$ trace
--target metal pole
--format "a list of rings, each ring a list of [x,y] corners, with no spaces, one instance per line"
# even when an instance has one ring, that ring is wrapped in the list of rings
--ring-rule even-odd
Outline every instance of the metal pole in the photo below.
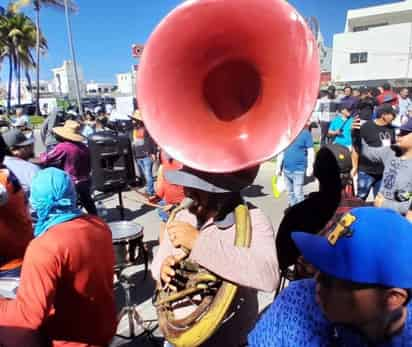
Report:
[[[73,68],[74,75],[75,79],[76,94],[80,117],[81,115],[82,117],[83,113],[81,102],[80,88],[78,76],[77,65],[73,42],[71,25],[69,9],[68,4],[68,0],[64,0],[65,11],[66,21],[67,31],[72,60]]]
[[[410,38],[409,46],[408,59],[407,67],[406,80],[407,82],[405,86],[408,87],[409,87],[409,83],[411,83],[412,81],[412,79],[410,79],[409,75],[411,71],[412,53],[412,25],[411,23]]]

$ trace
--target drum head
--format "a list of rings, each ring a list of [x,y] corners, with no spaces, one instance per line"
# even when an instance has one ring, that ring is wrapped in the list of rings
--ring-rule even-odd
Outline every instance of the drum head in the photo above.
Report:
[[[140,224],[132,222],[126,221],[120,221],[118,222],[113,222],[108,224],[110,229],[111,229],[112,235],[112,240],[118,240],[143,237],[143,228]]]

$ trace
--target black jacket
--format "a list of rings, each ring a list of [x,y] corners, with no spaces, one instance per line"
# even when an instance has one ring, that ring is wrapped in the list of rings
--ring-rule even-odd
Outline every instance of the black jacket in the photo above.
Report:
[[[368,96],[368,97],[365,98],[360,100],[358,104],[358,110],[359,116],[361,120],[365,120],[367,121],[372,119],[372,115],[375,107],[377,103],[375,99]]]

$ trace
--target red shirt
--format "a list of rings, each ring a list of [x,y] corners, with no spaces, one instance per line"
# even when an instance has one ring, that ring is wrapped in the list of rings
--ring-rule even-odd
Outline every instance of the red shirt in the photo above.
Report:
[[[97,217],[89,216],[84,216],[59,224],[51,228],[43,235],[33,240],[27,249],[23,264],[20,286],[15,300],[0,300],[0,327],[14,327],[35,330],[41,329],[43,333],[53,340],[53,346],[68,346],[62,341],[73,341],[69,346],[107,345],[115,333],[116,325],[116,312],[113,288],[113,274],[114,258],[111,233],[106,224]]]
[[[164,173],[167,171],[180,169],[183,165],[181,163],[173,159],[168,159],[162,151],[161,156],[161,161],[163,169],[157,183],[156,195],[163,199],[167,204],[179,204],[183,200],[185,196],[184,194],[184,190],[183,186],[172,184],[165,178]]]
[[[29,243],[33,238],[33,233],[31,221],[28,210],[23,189],[20,186],[14,175],[10,174],[8,170],[2,169],[0,172],[0,184],[6,188],[7,192],[8,200],[5,205],[0,207],[0,267],[13,260],[23,258],[26,249]]]
[[[386,102],[384,101],[386,100],[393,100],[389,103],[393,106],[397,106],[399,103],[399,102],[397,94],[392,91],[384,91],[383,93],[377,96],[377,101],[379,105],[381,105]]]

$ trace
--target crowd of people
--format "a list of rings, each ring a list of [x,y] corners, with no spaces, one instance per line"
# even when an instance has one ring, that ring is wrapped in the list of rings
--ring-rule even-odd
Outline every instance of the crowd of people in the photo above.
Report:
[[[257,207],[243,200],[242,191],[253,183],[259,170],[259,166],[228,174],[202,172],[184,165],[159,148],[148,132],[139,111],[122,120],[131,122],[130,135],[136,168],[140,170],[148,203],[157,206],[161,223],[159,234],[160,245],[151,265],[151,271],[160,288],[176,288],[176,264],[186,258],[238,287],[229,316],[221,326],[202,346],[328,346],[381,347],[412,346],[412,319],[410,302],[412,285],[411,253],[412,241],[412,103],[405,88],[397,94],[386,83],[380,92],[363,88],[358,91],[346,86],[342,96],[337,98],[335,87],[329,87],[327,95],[319,99],[312,119],[277,161],[276,174],[283,174],[287,184],[289,205],[276,233],[269,218]],[[82,118],[74,114],[62,120],[56,112],[50,112],[40,132],[46,151],[34,159],[34,139],[23,132],[21,120],[0,136],[0,278],[20,278],[16,297],[0,299],[0,342],[8,346],[108,346],[117,326],[113,284],[115,262],[110,228],[98,215],[92,192],[91,154],[87,144],[87,138],[100,131],[113,131],[114,121],[103,109],[96,113],[88,112]],[[233,241],[241,223],[236,209],[242,205],[248,212],[248,226],[252,234],[248,247],[238,247]],[[275,292],[276,296],[272,304],[259,316],[258,291]],[[303,191],[306,176],[315,176],[320,188],[305,198]],[[191,199],[188,207],[169,220],[170,206],[177,206],[186,199]],[[320,150],[315,149],[312,131],[314,124],[321,129]],[[160,160],[162,166],[154,179],[154,163]]]
[[[97,216],[97,211],[92,194],[91,153],[88,147],[88,136],[101,131],[115,133],[116,125],[104,111],[100,110],[96,116],[88,111],[83,118],[73,113],[51,112],[46,119],[41,130],[41,138],[46,150],[36,158],[34,151],[35,136],[24,133],[30,123],[12,123],[12,127],[0,135],[0,278],[13,278],[19,281],[16,298],[1,299],[0,342],[7,346],[107,346],[116,331],[117,322],[113,286],[114,257],[111,232],[105,222]],[[162,205],[178,204],[183,197],[183,188],[170,184],[164,177],[155,185],[152,170],[153,162],[157,160],[158,148],[145,129],[141,116],[137,113],[127,118],[133,128],[131,137],[137,169],[141,168],[141,174],[145,179],[146,193],[150,201],[159,203],[159,212],[163,221],[167,220],[167,212],[161,209]],[[162,153],[161,157],[165,164],[164,173],[181,165]],[[25,117],[18,112],[15,118]]]
[[[352,167],[351,174],[354,181],[354,188],[357,197],[365,201],[369,198],[375,201],[375,206],[391,208],[411,218],[410,194],[412,187],[412,178],[408,170],[412,162],[410,138],[412,127],[412,102],[407,88],[402,88],[397,95],[392,89],[389,83],[385,83],[381,88],[372,89],[364,87],[357,90],[347,86],[343,89],[343,94],[338,96],[334,86],[329,87],[326,95],[319,97],[309,128],[320,127],[320,145],[335,144],[346,148],[351,152],[352,160]],[[304,200],[303,189],[306,169],[306,176],[310,176],[313,159],[313,140],[308,130],[304,130],[287,150],[284,155],[278,158],[276,175],[283,173],[286,183],[290,207]],[[302,137],[306,139],[303,143]]]

